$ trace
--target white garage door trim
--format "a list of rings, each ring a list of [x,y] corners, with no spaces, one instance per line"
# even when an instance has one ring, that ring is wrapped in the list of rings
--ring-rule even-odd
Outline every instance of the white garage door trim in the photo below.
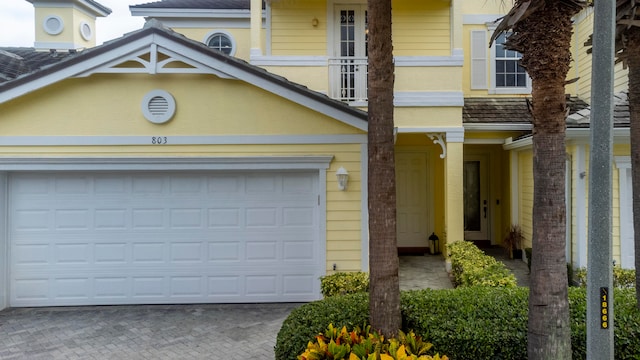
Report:
[[[319,274],[324,274],[326,259],[326,171],[333,156],[289,156],[287,157],[252,157],[196,158],[105,158],[10,158],[0,159],[0,202],[4,204],[5,216],[0,217],[0,221],[6,225],[8,177],[6,172],[13,171],[101,171],[118,171],[133,170],[137,171],[154,170],[172,171],[181,170],[312,170],[318,171],[319,203],[318,212],[319,262],[321,268],[318,269]],[[0,309],[9,305],[9,247],[7,231],[0,233]],[[5,225],[1,228],[8,229]]]

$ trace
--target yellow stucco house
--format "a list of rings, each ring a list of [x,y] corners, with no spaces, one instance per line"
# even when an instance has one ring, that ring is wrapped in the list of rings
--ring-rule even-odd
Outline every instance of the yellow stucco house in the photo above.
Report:
[[[367,21],[365,0],[167,0],[130,6],[131,14],[148,19],[144,28],[96,47],[95,18],[108,16],[111,10],[92,0],[27,0],[35,6],[36,41],[33,48],[0,48],[0,200],[5,214],[0,220],[0,307],[103,304],[308,301],[320,298],[318,277],[331,272],[368,270],[367,165]],[[464,239],[499,246],[511,224],[520,224],[530,242],[532,194],[530,120],[525,99],[530,94],[530,80],[517,63],[519,55],[502,48],[503,38],[489,49],[488,39],[506,4],[465,0],[393,0],[393,36],[396,79],[395,98],[398,239],[399,253],[423,253],[438,250],[428,239],[433,233],[440,238],[439,245]],[[577,267],[586,225],[584,175],[587,157],[588,99],[580,81],[568,90],[573,119],[568,130],[570,227],[568,252]],[[619,131],[627,144],[617,147],[621,169],[628,165],[628,118]],[[629,215],[620,203],[619,219]],[[586,71],[579,61],[576,72]]]

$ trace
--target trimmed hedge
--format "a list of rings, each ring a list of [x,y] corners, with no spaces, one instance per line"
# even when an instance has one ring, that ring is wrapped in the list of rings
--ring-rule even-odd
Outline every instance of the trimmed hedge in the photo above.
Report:
[[[410,291],[402,293],[401,304],[404,331],[412,330],[434,345],[433,350],[448,355],[451,360],[481,359],[527,359],[528,287],[508,288],[469,287],[455,289]],[[308,342],[313,340],[314,336],[324,331],[331,322],[337,327],[365,326],[368,322],[368,294],[355,294],[339,297],[333,297],[304,305],[294,310],[285,321],[278,335],[275,351],[277,360],[295,360],[305,349]],[[640,351],[640,312],[636,307],[634,289],[616,289],[614,295],[615,355],[616,359],[637,359]],[[571,319],[573,360],[586,359],[586,292],[584,288],[569,288],[569,299]]]
[[[451,274],[453,275],[455,287],[481,286],[498,287],[517,287],[516,277],[507,269],[503,263],[498,261],[493,257],[486,254],[471,242],[467,241],[458,241],[447,245],[448,253],[451,260],[452,269]]]
[[[369,290],[369,274],[364,272],[339,272],[329,275],[320,277],[321,285],[321,292],[324,297],[343,295],[368,292]]]

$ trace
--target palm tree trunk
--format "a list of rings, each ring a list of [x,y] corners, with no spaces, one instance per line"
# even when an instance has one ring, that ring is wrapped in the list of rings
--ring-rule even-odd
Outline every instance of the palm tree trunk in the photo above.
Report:
[[[369,240],[370,276],[370,321],[373,328],[379,330],[386,336],[394,336],[401,327],[400,302],[396,230],[396,207],[395,174],[393,103],[394,71],[391,35],[391,0],[368,0],[369,36],[368,50],[369,54],[368,79],[368,146]]]
[[[636,274],[636,287],[637,305],[640,310],[640,28],[634,27],[627,31],[627,41],[625,52],[627,55],[629,89],[628,93],[630,120],[630,138],[632,165],[633,210],[634,236],[634,251]]]
[[[565,247],[566,210],[565,205],[565,170],[566,150],[565,145],[566,113],[565,81],[570,66],[571,56],[570,48],[572,28],[571,17],[579,10],[578,6],[570,7],[559,1],[546,1],[545,5],[536,9],[535,13],[514,25],[514,34],[508,40],[508,45],[524,54],[521,63],[527,70],[532,79],[533,129],[533,166],[534,182],[532,260],[529,302],[528,341],[528,356],[529,360],[571,359],[571,333],[569,317]]]

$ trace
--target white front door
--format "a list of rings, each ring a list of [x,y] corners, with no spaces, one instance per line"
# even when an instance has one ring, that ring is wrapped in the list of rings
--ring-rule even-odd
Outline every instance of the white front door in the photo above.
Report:
[[[425,153],[396,153],[396,169],[397,219],[397,235],[398,247],[403,248],[424,248],[429,246],[427,238],[430,234],[431,226],[430,215],[427,202],[428,197],[427,176],[427,157]]]
[[[482,156],[467,156],[464,161],[463,175],[464,219],[464,232],[465,240],[490,240],[488,234],[488,225],[490,216],[489,209],[486,172],[487,162],[486,157]]]
[[[9,176],[10,306],[49,306],[66,305],[309,301],[319,299],[319,276],[324,274],[325,265],[319,250],[318,172],[263,172],[139,172],[17,173]]]

